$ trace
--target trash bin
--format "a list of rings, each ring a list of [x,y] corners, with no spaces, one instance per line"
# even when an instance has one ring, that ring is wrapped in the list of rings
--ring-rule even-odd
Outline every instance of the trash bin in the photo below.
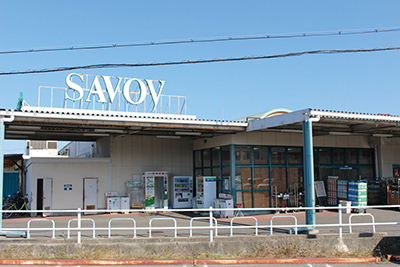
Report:
[[[339,204],[343,207],[346,207],[346,209],[342,209],[342,212],[347,214],[350,213],[351,213],[351,203],[353,202],[344,200],[339,200]]]

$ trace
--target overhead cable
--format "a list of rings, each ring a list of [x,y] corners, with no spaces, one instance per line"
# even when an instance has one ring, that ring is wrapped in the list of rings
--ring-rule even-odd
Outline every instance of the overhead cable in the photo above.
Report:
[[[0,75],[6,75],[29,74],[46,73],[68,71],[82,69],[94,69],[107,68],[130,67],[140,67],[157,66],[180,65],[191,64],[210,63],[223,62],[242,61],[251,60],[268,59],[289,57],[306,55],[325,54],[359,53],[372,52],[386,51],[399,50],[400,47],[385,47],[383,48],[359,49],[333,50],[320,50],[297,52],[283,54],[240,57],[227,58],[207,59],[192,60],[180,61],[158,62],[150,63],[119,63],[86,65],[82,66],[61,67],[49,69],[32,70],[20,71],[0,72]]]
[[[40,52],[74,51],[82,50],[108,49],[112,48],[135,47],[169,45],[180,44],[203,43],[234,41],[251,40],[274,39],[294,38],[317,37],[340,35],[352,35],[376,33],[395,32],[400,31],[400,27],[392,27],[390,28],[358,29],[314,32],[283,33],[281,34],[264,34],[254,35],[223,37],[214,37],[196,38],[186,39],[168,40],[150,41],[131,43],[98,44],[60,47],[51,47],[39,48],[6,50],[0,51],[0,55],[9,54],[31,53]]]

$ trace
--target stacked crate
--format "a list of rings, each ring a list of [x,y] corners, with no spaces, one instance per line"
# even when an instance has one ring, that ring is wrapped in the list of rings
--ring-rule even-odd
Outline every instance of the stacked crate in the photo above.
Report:
[[[348,198],[348,181],[346,180],[338,180],[337,183],[337,196],[339,200],[347,200]]]
[[[339,177],[335,176],[328,176],[327,185],[328,183],[327,198],[328,205],[332,205],[335,206],[338,204],[337,199],[338,198],[337,191],[337,182]]]
[[[356,206],[358,207],[363,206],[367,206],[367,183],[363,182],[349,182],[348,189],[348,200],[352,202],[352,206]]]

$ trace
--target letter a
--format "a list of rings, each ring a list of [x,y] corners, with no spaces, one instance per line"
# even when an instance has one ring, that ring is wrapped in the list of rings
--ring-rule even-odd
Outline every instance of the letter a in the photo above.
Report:
[[[90,91],[86,100],[86,102],[91,102],[90,97],[93,94],[97,94],[99,98],[100,99],[96,102],[105,103],[107,102],[103,93],[103,91],[98,78],[100,76],[95,76],[95,78],[92,84]]]

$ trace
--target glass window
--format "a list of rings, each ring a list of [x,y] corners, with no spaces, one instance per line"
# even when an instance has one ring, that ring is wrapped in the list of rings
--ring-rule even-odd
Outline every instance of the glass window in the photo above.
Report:
[[[265,208],[270,207],[270,192],[268,191],[255,191],[254,194],[254,208]]]
[[[252,201],[252,193],[250,192],[244,192],[238,191],[240,192],[236,192],[236,207],[247,208],[253,208]]]
[[[282,148],[274,147],[272,148],[271,149],[271,158],[272,164],[284,164],[286,162],[285,149],[286,148]]]
[[[322,148],[320,149],[319,150],[319,161],[320,165],[330,165],[332,164],[331,157],[331,149],[327,148]]]
[[[277,190],[278,193],[282,193],[287,190],[286,179],[286,167],[272,167],[271,170],[271,181],[273,186],[276,186]]]
[[[333,156],[334,164],[344,164],[344,149],[333,149]]]
[[[211,168],[204,168],[203,171],[203,175],[206,176],[211,176]]]
[[[236,186],[236,190],[251,190],[252,188],[251,167],[237,167],[236,170],[236,176],[235,180]]]
[[[212,151],[212,163],[213,167],[220,166],[220,149],[218,146],[217,148],[213,148]]]
[[[200,169],[196,169],[195,172],[195,177],[200,176],[198,175],[202,175],[202,170]]]
[[[210,149],[205,149],[207,150],[203,150],[203,167],[207,167],[211,166],[211,160]]]
[[[359,152],[359,164],[373,164],[373,150],[367,149],[360,149]]]
[[[221,154],[222,152],[222,165],[226,166],[229,165],[230,165],[230,147],[222,147]]]
[[[201,167],[201,157],[202,151],[200,150],[196,151],[195,152],[195,166],[196,168]]]
[[[302,149],[300,148],[288,148],[288,158],[289,164],[302,164],[302,156],[303,158]]]
[[[267,164],[268,162],[268,147],[255,147],[253,148],[254,162],[256,164]]]
[[[212,175],[218,177],[222,176],[220,174],[220,168],[212,168]]]
[[[350,165],[351,164],[357,164],[357,150],[355,149],[346,149],[346,164]]]
[[[236,145],[235,150],[236,163],[251,163],[251,159],[250,154],[251,149],[250,146],[243,147],[241,146],[237,146]]]
[[[301,167],[289,167],[288,170],[288,174],[289,186],[292,186],[297,185],[299,188],[303,182],[303,168]]]
[[[334,175],[333,174],[333,169],[331,168],[320,168],[320,180],[324,182],[325,188],[326,189],[327,184],[327,180],[328,176]]]
[[[360,171],[361,179],[366,180],[371,180],[371,181],[375,180],[374,177],[375,177],[374,173],[373,168],[360,168]]]
[[[267,167],[255,167],[254,170],[254,190],[268,190],[270,186],[269,172],[269,168]]]

